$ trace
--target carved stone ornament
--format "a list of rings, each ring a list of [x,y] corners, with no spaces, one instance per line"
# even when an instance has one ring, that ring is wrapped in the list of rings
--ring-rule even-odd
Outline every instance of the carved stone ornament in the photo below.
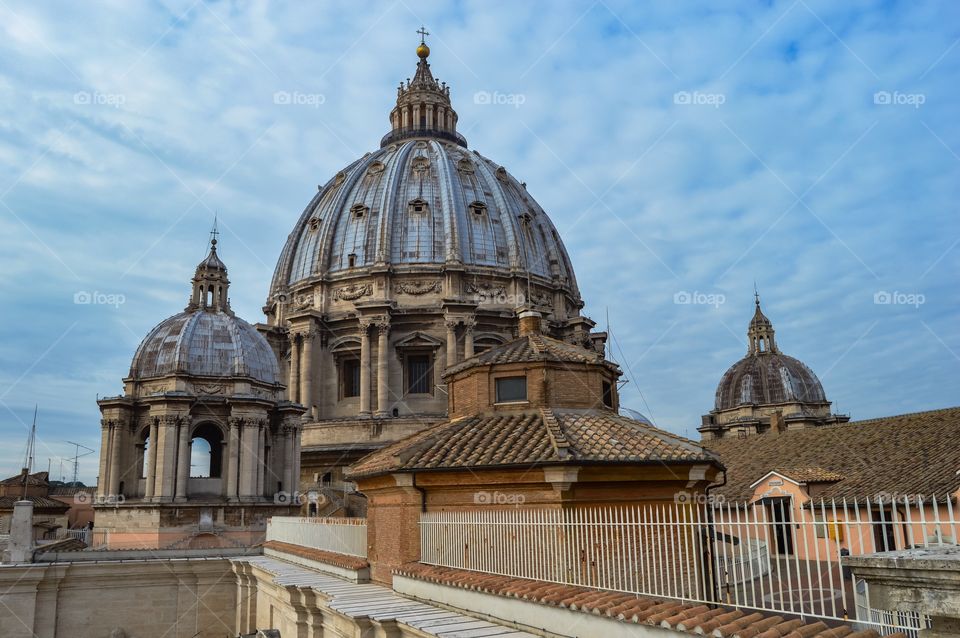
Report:
[[[303,309],[308,308],[313,306],[313,302],[314,298],[313,294],[306,294],[302,295],[295,295],[293,305],[295,309]]]
[[[419,296],[434,292],[440,293],[442,289],[442,282],[438,280],[427,282],[417,280],[412,282],[399,282],[395,284],[395,292],[415,296]]]
[[[223,386],[218,385],[214,385],[196,384],[195,387],[196,391],[200,394],[210,395],[223,393]]]
[[[506,296],[506,291],[504,287],[495,285],[489,282],[478,282],[476,283],[468,283],[466,289],[468,294],[474,294],[486,298],[494,298]]]
[[[350,285],[337,289],[334,294],[334,298],[348,301],[352,301],[372,294],[372,286],[369,282],[364,284],[356,284]]]

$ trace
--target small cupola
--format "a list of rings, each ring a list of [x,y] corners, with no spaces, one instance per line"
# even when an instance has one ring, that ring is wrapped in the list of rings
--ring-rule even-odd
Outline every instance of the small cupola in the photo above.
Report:
[[[190,311],[197,310],[231,313],[228,293],[229,283],[226,267],[217,254],[218,232],[215,223],[210,240],[210,250],[206,258],[198,264],[192,282],[192,296],[186,310]]]
[[[771,321],[763,314],[760,304],[759,295],[755,290],[755,312],[748,328],[748,355],[755,355],[778,352],[774,336],[775,332]]]
[[[450,94],[450,87],[434,78],[427,60],[431,52],[424,39],[429,33],[422,27],[417,32],[422,39],[415,52],[419,59],[413,79],[408,79],[398,86],[396,105],[390,114],[391,130],[381,141],[381,148],[399,140],[418,137],[439,138],[466,147],[466,140],[456,132],[458,116],[451,105]]]

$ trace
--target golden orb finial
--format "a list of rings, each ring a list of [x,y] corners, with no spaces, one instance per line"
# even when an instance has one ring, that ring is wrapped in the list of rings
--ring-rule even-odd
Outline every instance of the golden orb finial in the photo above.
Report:
[[[416,32],[421,35],[421,42],[415,51],[420,59],[425,59],[429,56],[430,52],[429,47],[425,43],[425,36],[430,34],[423,26]]]

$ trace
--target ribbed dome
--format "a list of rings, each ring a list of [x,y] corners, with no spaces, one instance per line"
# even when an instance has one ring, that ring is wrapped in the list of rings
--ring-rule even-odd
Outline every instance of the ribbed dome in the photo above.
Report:
[[[574,274],[566,251],[551,220],[527,192],[524,186],[497,164],[461,146],[439,139],[409,139],[389,144],[349,165],[323,186],[304,211],[281,253],[271,287],[271,296],[312,278],[364,267],[391,266],[398,270],[413,270],[418,265],[462,264],[468,271],[500,271],[505,274],[525,273],[557,283],[579,299]]]
[[[265,383],[277,384],[279,376],[277,360],[266,339],[251,325],[228,312],[203,310],[181,312],[163,321],[149,333],[139,346],[132,362],[130,376],[137,378],[157,377],[175,373],[223,378],[236,376],[249,377]]]
[[[811,369],[798,360],[778,352],[750,353],[731,367],[723,376],[716,391],[715,410],[723,410],[736,407],[743,404],[775,404],[795,401],[805,403],[827,403],[821,383]]]

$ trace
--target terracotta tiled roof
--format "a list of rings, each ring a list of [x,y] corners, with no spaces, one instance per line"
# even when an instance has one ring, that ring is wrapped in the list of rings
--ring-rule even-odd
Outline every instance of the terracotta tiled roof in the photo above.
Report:
[[[63,485],[54,487],[49,490],[49,496],[70,497],[80,494],[95,494],[96,490],[96,486],[76,486]]]
[[[367,560],[363,558],[315,549],[278,541],[268,541],[262,544],[264,548],[339,567],[352,570],[359,570],[367,568],[369,564]]]
[[[960,438],[960,406],[945,409],[776,433],[771,432],[742,439],[726,438],[703,442],[704,446],[717,454],[727,469],[727,484],[711,491],[731,501],[741,502],[752,498],[754,491],[751,485],[776,468],[815,469],[836,481],[821,486],[817,494],[818,498],[871,498],[880,493],[941,496],[955,493],[960,487],[960,447],[955,444]]]
[[[615,364],[605,360],[601,353],[555,339],[535,332],[479,354],[447,369],[443,376],[447,376],[477,366],[512,363],[518,363],[548,361],[566,363],[591,363],[616,368]]]
[[[821,483],[836,482],[841,480],[845,477],[840,473],[817,466],[808,466],[806,467],[778,467],[774,469],[777,473],[800,483]]]
[[[726,607],[711,608],[705,605],[587,588],[413,563],[409,563],[396,570],[393,574],[447,586],[462,588],[488,594],[517,598],[536,603],[617,619],[624,622],[657,626],[697,635],[705,635],[717,638],[779,638],[787,636],[794,638],[878,638],[879,634],[872,630],[855,632],[849,625],[844,624],[831,628],[822,622],[806,623],[798,619],[787,620],[781,616],[747,612]],[[903,633],[890,635],[905,638]]]
[[[692,462],[715,461],[714,457],[694,442],[632,419],[602,409],[542,409],[536,410],[478,415],[439,424],[368,455],[353,465],[349,475],[353,477],[408,470],[474,468],[523,465],[604,462],[640,463],[659,462]]]
[[[43,471],[27,475],[26,480],[26,484],[29,486],[44,486],[48,485],[48,472]],[[19,474],[0,481],[0,485],[23,485],[24,481],[23,474]]]
[[[27,496],[25,500],[32,501],[35,512],[39,510],[55,510],[59,512],[66,512],[70,506],[62,501],[57,500],[41,496]],[[12,510],[16,501],[23,500],[20,496],[0,496],[0,510]]]

